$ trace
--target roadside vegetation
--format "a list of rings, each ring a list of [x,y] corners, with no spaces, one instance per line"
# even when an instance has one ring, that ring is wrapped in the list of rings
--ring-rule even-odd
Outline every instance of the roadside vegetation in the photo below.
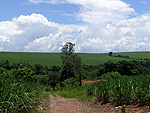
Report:
[[[93,84],[89,85],[89,86],[87,89],[87,94],[90,95],[94,95],[97,99],[98,102],[99,100],[102,104],[107,103],[112,103],[116,105],[125,105],[134,104],[138,104],[142,106],[143,105],[150,105],[150,75],[141,75],[137,76],[129,76],[131,77],[125,76],[114,79],[111,79],[107,81],[103,81],[97,82]]]
[[[14,73],[14,70],[9,70],[9,71],[3,68],[0,68],[0,112],[3,113],[13,113],[30,112],[32,110],[34,110],[39,100],[43,95],[44,94],[44,90],[43,86],[38,84],[36,82],[32,82],[35,80],[33,80],[28,72],[26,72],[26,75],[22,75],[25,77],[22,77],[16,76],[12,73]],[[25,76],[29,74],[29,77]]]
[[[149,52],[140,53],[144,56],[136,57],[137,53],[128,53],[128,55],[125,53],[115,53],[111,52],[108,54],[74,54],[74,48],[75,44],[68,42],[61,47],[62,54],[53,54],[54,60],[53,58],[48,56],[52,54],[45,53],[4,53],[6,52],[1,53],[0,70],[0,112],[4,113],[10,112],[15,113],[36,111],[38,103],[43,97],[45,91],[49,92],[54,95],[58,94],[61,96],[69,98],[75,98],[79,100],[84,101],[90,98],[94,98],[102,104],[108,103],[112,103],[116,105],[138,104],[142,106],[145,105],[150,105],[150,61],[149,56],[144,54],[149,54]],[[82,80],[98,80],[100,81],[93,84],[86,84],[82,85]],[[13,58],[9,60],[9,54],[14,54],[18,55],[17,60],[12,62]],[[21,61],[19,54],[23,54]],[[31,54],[32,58],[29,58],[29,54]],[[28,58],[28,62],[24,57]],[[37,55],[35,59],[34,55]],[[37,57],[39,54],[41,57]],[[46,60],[50,58],[52,60]]]

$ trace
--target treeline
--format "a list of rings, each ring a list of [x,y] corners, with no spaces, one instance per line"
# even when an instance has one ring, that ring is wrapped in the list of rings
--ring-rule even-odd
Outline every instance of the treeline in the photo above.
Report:
[[[75,86],[80,85],[81,85],[81,79],[88,80],[107,79],[116,78],[120,76],[131,76],[143,74],[148,74],[150,69],[150,61],[149,59],[145,61],[128,61],[122,60],[124,61],[115,62],[109,61],[103,64],[95,65],[83,65],[83,63],[80,57],[76,54],[69,56],[67,56],[64,58],[62,66],[53,66],[49,67],[45,66],[45,67],[40,64],[30,65],[30,63],[29,62],[25,63],[22,62],[16,63],[11,64],[8,60],[0,62],[0,67],[2,67],[8,70],[11,70],[13,73],[15,77],[24,77],[22,78],[27,79],[30,81],[36,81],[40,83],[41,84],[45,85],[45,89],[46,87],[49,91],[52,87],[53,91],[57,85],[57,88],[60,87],[60,83],[62,82],[67,85],[68,82],[70,82],[70,84],[74,84]],[[67,83],[64,83],[65,79]],[[77,82],[75,85],[74,82],[77,81]],[[66,80],[69,79],[71,80]]]
[[[1,61],[0,63],[0,67],[1,67],[12,72],[14,77],[16,78],[20,78],[30,81],[35,81],[43,85],[45,85],[46,90],[50,90],[50,85],[54,90],[54,88],[59,81],[58,79],[60,68],[59,66],[53,66],[49,67],[45,66],[45,67],[40,64],[38,64],[30,65],[30,62],[25,63],[25,62],[14,63],[12,64],[7,60],[5,61]]]
[[[83,68],[83,78],[86,79],[94,80],[99,79],[105,78],[105,74],[106,76],[110,75],[110,79],[111,77],[110,73],[113,72],[117,72],[118,74],[118,76],[131,76],[143,74],[148,74],[150,69],[150,60],[148,59],[144,61],[136,61],[134,60],[130,61],[124,60],[117,62],[115,62],[109,61],[103,64],[95,65],[84,65]]]

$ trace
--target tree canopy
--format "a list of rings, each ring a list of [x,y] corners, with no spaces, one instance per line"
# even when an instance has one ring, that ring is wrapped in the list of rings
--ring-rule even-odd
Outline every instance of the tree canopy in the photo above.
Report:
[[[75,44],[74,44],[70,42],[66,42],[66,44],[62,46],[61,50],[62,52],[63,53],[67,55],[72,55],[70,54],[74,53],[75,50],[74,49]]]

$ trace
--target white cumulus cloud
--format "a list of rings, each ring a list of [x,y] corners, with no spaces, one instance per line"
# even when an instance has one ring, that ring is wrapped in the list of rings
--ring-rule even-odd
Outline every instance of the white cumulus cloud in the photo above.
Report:
[[[59,52],[61,45],[68,41],[72,42],[76,44],[75,48],[76,52],[98,52],[121,51],[134,51],[149,50],[150,46],[150,14],[146,14],[134,17],[135,18],[129,18],[130,15],[135,15],[136,13],[133,8],[130,7],[130,5],[120,0],[29,0],[30,3],[38,4],[39,3],[44,3],[57,4],[66,3],[78,5],[80,9],[79,12],[74,13],[75,18],[80,20],[85,24],[81,25],[70,25],[56,24],[58,23],[48,21],[48,19],[41,14],[21,15],[17,18],[12,19],[12,21],[6,21],[0,22],[0,50],[19,51],[29,51],[52,52]]]

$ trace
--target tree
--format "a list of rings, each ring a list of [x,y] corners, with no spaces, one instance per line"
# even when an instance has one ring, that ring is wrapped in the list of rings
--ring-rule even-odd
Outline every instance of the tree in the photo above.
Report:
[[[75,74],[76,74],[75,78],[78,79],[78,80],[81,86],[82,82],[81,84],[81,75],[82,67],[83,63],[81,57],[76,54],[72,54],[74,55],[66,56],[64,57],[63,62],[69,61],[72,62],[73,66],[75,70]]]
[[[62,57],[63,63],[63,67],[64,65],[65,67],[66,63],[69,63],[67,64],[68,66],[70,61],[70,64],[72,64],[72,66],[75,71],[74,75],[75,73],[75,79],[79,81],[81,86],[81,77],[82,63],[81,57],[76,54],[73,54],[75,50],[74,49],[75,44],[74,44],[70,42],[66,42],[66,44],[62,46],[62,49],[61,50],[63,54],[64,54],[66,55]]]
[[[74,49],[75,44],[74,44],[70,42],[66,42],[66,44],[62,46],[61,50],[63,54],[64,53],[66,55],[72,55],[70,54],[74,53],[75,50]]]
[[[60,71],[59,82],[60,80],[60,85],[62,88],[62,83],[63,81],[72,77],[75,78],[75,72],[74,67],[72,63],[73,62],[67,61],[65,62],[64,63]]]
[[[53,89],[54,90],[55,90],[56,84],[57,84],[59,80],[58,81],[59,77],[58,79],[58,73],[56,72],[51,72],[48,76],[48,83]]]
[[[31,82],[36,82],[37,80],[37,76],[36,76],[34,71],[31,70],[33,69],[26,67],[22,67],[24,68],[18,68],[20,69],[16,70],[17,71],[13,73],[17,74],[14,76],[21,78],[23,78],[24,80],[33,81]]]
[[[109,52],[109,56],[112,56],[113,52]]]

